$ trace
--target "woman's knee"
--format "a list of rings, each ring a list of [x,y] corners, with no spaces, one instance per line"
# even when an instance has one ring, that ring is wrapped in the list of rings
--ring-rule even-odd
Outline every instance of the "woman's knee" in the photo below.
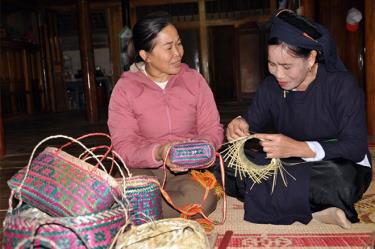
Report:
[[[183,203],[183,205],[195,204],[202,205],[202,210],[206,216],[211,213],[216,209],[217,201],[218,201],[214,190],[213,189],[209,190],[205,188],[199,183],[190,178],[186,178],[172,184],[168,186],[167,192],[174,190],[174,194],[178,194],[180,197],[175,196],[179,201],[180,204]]]
[[[203,207],[203,211],[205,215],[208,215],[215,211],[217,206],[218,200],[218,199],[215,193],[214,194],[214,190],[211,190],[207,196],[207,198]]]

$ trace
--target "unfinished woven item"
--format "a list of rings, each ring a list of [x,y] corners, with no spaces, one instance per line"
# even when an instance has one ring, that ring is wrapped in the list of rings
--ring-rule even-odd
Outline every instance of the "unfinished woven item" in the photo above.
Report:
[[[164,219],[154,222],[147,223],[139,226],[134,226],[129,230],[119,236],[115,247],[117,249],[137,249],[141,248],[164,249],[205,249],[210,248],[208,239],[201,225],[195,221],[178,218],[172,218],[170,219]]]
[[[273,177],[273,181],[272,192],[276,183],[277,174],[281,174],[280,175],[286,187],[287,183],[284,174],[288,172],[284,168],[280,159],[273,158],[269,164],[265,165],[258,165],[250,161],[246,156],[244,152],[244,146],[246,141],[256,138],[252,135],[243,137],[228,143],[228,148],[221,152],[223,154],[223,158],[229,168],[233,168],[235,171],[235,176],[241,178],[247,177],[252,180],[254,184],[262,182],[266,180],[270,177]]]
[[[120,205],[107,210],[82,216],[72,217],[52,217],[41,211],[39,209],[33,208],[27,205],[24,205],[16,209],[6,215],[3,225],[4,226],[3,235],[3,249],[24,248],[57,248],[51,243],[54,242],[60,249],[68,249],[75,248],[79,249],[94,248],[108,248],[116,234],[126,222],[126,215],[124,210]],[[37,238],[40,237],[51,242],[46,242]],[[24,242],[23,247],[18,247]]]

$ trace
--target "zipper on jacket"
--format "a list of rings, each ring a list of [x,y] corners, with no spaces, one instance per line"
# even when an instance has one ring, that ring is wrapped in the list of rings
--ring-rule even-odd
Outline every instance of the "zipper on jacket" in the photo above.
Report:
[[[168,124],[169,130],[169,136],[170,138],[172,134],[171,119],[170,113],[169,102],[168,102],[165,90],[164,88],[163,90],[162,93],[163,91],[164,100],[166,104],[166,111]]]

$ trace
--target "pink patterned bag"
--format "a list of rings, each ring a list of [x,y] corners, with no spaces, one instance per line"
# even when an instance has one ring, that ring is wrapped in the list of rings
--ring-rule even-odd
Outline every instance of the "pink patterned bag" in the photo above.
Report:
[[[105,168],[101,163],[110,152],[112,147],[110,145],[104,156],[97,160],[103,169],[99,169],[98,165],[94,166],[81,159],[62,151],[63,148],[71,144],[71,142],[59,148],[48,147],[41,152],[37,157],[33,158],[35,151],[43,142],[53,138],[69,138],[62,135],[47,138],[38,144],[34,149],[29,161],[28,165],[16,173],[8,182],[8,184],[16,198],[33,206],[52,216],[75,216],[87,214],[109,209],[120,195],[119,186],[116,180],[107,173]],[[90,153],[95,157],[93,153],[79,141],[84,138],[94,136],[104,136],[109,138],[108,134],[96,133],[83,136],[77,139],[71,138],[74,143],[77,143],[87,149],[85,153]]]
[[[125,186],[123,186],[110,176],[103,164],[104,160],[109,159],[112,163],[111,172],[113,165],[117,166],[125,182],[125,178],[122,168],[126,170],[128,175],[131,175],[124,162],[118,154],[112,150],[112,146],[104,145],[88,148],[78,140],[85,138],[98,135],[110,138],[108,134],[100,133],[86,135],[76,139],[62,135],[51,136],[43,140],[34,148],[27,166],[10,179],[8,183],[12,190],[9,200],[9,208],[3,224],[3,248],[7,249],[16,248],[32,248],[37,247],[62,249],[79,248],[108,248],[119,230],[129,219],[129,202],[122,202],[122,193],[126,192]],[[33,156],[40,145],[46,141],[55,138],[63,138],[72,141],[59,148],[48,147],[35,158]],[[62,151],[63,148],[73,143],[79,144],[85,150],[78,158]],[[20,200],[18,204],[14,209],[12,201],[14,196]],[[105,150],[103,155],[93,154],[101,148]],[[91,165],[87,161],[94,158],[98,165]],[[102,169],[97,168],[99,164]]]

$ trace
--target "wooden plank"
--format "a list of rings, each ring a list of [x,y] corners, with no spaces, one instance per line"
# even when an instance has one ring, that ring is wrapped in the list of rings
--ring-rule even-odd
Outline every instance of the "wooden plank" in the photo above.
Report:
[[[94,123],[98,122],[99,118],[98,113],[98,109],[96,93],[95,67],[93,45],[92,47],[91,31],[89,15],[89,8],[87,0],[80,0],[78,3],[79,29],[80,51],[81,60],[82,68],[82,76],[84,88],[86,104],[86,115],[89,122]]]
[[[136,9],[136,5],[132,0],[129,4],[130,8],[130,12],[129,10],[130,16],[130,28],[134,27],[135,23],[136,25],[137,19]]]
[[[43,49],[44,37],[42,20],[42,13],[38,11],[37,18],[37,24],[38,28],[39,42],[41,46],[40,53],[40,61],[38,64],[41,68],[38,70],[40,82],[40,89],[42,89],[43,93],[41,108],[43,112],[47,111],[51,108],[50,105],[50,99],[48,91],[49,88],[47,82],[47,75],[48,69],[46,65],[46,57],[45,46]]]
[[[15,69],[14,71],[15,66],[15,62],[16,55],[14,51],[8,50],[7,52],[6,50],[7,60],[7,68],[9,79],[8,77],[9,83],[9,89],[11,102],[11,106],[12,114],[16,114],[17,110],[16,90],[16,86]]]
[[[129,4],[133,4],[137,6],[154,6],[161,5],[174,4],[191,3],[198,2],[198,0],[131,0]]]
[[[54,90],[53,94],[54,94],[55,105],[57,111],[66,111],[67,109],[65,91],[66,91],[63,79],[63,65],[62,52],[60,46],[60,35],[58,27],[58,22],[57,13],[50,10],[47,14],[48,19],[47,19],[49,23],[47,24],[48,28],[48,40],[51,57],[50,58],[52,78],[51,85],[53,85]]]
[[[251,16],[239,19],[225,18],[215,19],[211,19],[207,20],[206,18],[206,23],[207,27],[218,26],[233,26],[238,27],[244,24],[252,22],[265,22],[269,20],[270,16],[271,15],[253,15]],[[197,21],[182,21],[180,22],[173,22],[173,23],[177,28],[181,29],[185,29],[198,28],[201,22]]]
[[[4,126],[2,110],[2,98],[0,93],[0,156],[2,156],[6,154],[5,134],[4,130]]]
[[[275,11],[277,10],[277,0],[270,0],[270,14],[271,14]]]
[[[49,31],[48,33],[50,23],[46,22],[48,14],[49,13],[43,13],[43,16],[39,17],[41,18],[40,22],[42,23],[42,27],[41,28],[43,33],[42,36],[42,51],[45,51],[44,64],[45,62],[44,67],[46,71],[46,86],[47,86],[46,90],[48,98],[48,105],[51,111],[54,112],[56,111],[56,104],[55,89],[52,68],[53,63],[52,58],[51,50],[51,45],[49,42]]]
[[[208,39],[208,35],[206,21],[206,19],[205,0],[199,0],[198,4],[199,12],[199,19],[200,25],[199,23],[200,39],[200,49],[201,63],[202,73],[204,77],[208,83],[208,85],[210,81],[209,70],[209,60]]]
[[[315,20],[315,0],[303,0],[301,1],[302,9],[302,15],[305,16],[311,20]]]
[[[71,3],[64,2],[62,3],[58,3],[52,2],[46,6],[46,9],[50,10],[54,10],[60,12],[71,12],[76,10],[77,6],[76,1],[71,1]],[[89,3],[89,9],[92,10],[101,10],[105,8],[112,7],[118,7],[120,1],[116,0],[105,0],[107,1],[99,0],[90,0]]]
[[[41,51],[40,51],[36,57],[36,69],[38,84],[38,88],[40,103],[40,111],[44,112],[47,111],[47,106],[46,97],[47,95],[45,87],[45,80],[44,67],[42,57],[42,53],[45,53]]]
[[[112,66],[113,73],[112,74],[112,81],[115,82],[118,80],[122,71],[120,63],[120,54],[119,33],[120,33],[123,26],[122,21],[122,16],[121,5],[120,5],[116,8],[108,8],[106,12],[107,13],[108,27],[108,31],[110,47],[110,51]]]
[[[27,114],[32,114],[34,110],[33,98],[32,94],[31,77],[31,72],[30,68],[31,64],[29,56],[30,56],[25,48],[24,50],[23,48],[22,55],[23,70],[24,80],[24,86],[26,97],[26,108]]]
[[[373,61],[375,58],[375,31],[374,33],[375,27],[375,0],[365,0],[365,39],[366,53],[365,57],[366,79],[366,86],[367,108],[368,132],[369,136],[375,136],[375,73]]]

